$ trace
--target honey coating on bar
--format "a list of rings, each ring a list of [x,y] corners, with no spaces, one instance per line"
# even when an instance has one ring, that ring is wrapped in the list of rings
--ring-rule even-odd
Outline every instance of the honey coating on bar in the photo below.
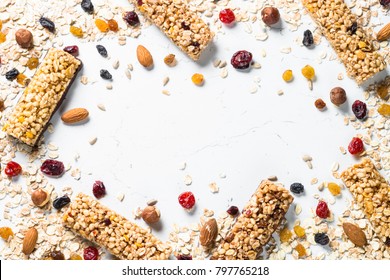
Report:
[[[361,84],[373,76],[386,68],[386,63],[382,55],[379,54],[374,46],[372,35],[360,25],[357,16],[353,14],[343,0],[302,0],[304,5],[321,30],[323,35],[325,36],[346,68],[348,76],[356,80],[358,84]],[[356,28],[352,26],[356,23]]]
[[[70,54],[61,50],[52,48],[48,52],[31,81],[25,90],[3,127],[3,131],[28,145],[33,146],[35,145],[44,131],[54,113],[64,98],[75,76],[82,65],[80,61]]]
[[[211,259],[218,260],[256,260],[262,252],[263,246],[267,244],[273,233],[277,228],[283,219],[288,210],[293,198],[287,189],[281,186],[274,184],[269,181],[263,181],[252,196],[250,200],[243,210],[241,215],[238,218],[231,231],[221,243],[217,250],[212,255]]]
[[[163,243],[154,236],[147,230],[129,221],[124,217],[111,210],[96,200],[89,196],[80,192],[73,200],[63,217],[64,224],[74,232],[91,241],[105,248],[112,254],[122,260],[164,260],[168,259],[172,251],[168,245]]]

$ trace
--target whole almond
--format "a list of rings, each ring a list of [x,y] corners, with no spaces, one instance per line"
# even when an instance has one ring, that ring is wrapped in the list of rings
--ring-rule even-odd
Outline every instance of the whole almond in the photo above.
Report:
[[[72,124],[80,122],[84,120],[88,117],[89,113],[87,109],[81,108],[74,108],[64,113],[61,117],[62,121],[67,124]]]
[[[390,23],[389,23],[383,27],[377,34],[377,40],[380,41],[384,41],[389,39],[390,37]]]
[[[351,223],[343,223],[343,229],[349,240],[357,246],[362,247],[367,244],[367,240],[364,232],[357,226]]]
[[[38,233],[36,229],[34,228],[30,228],[25,234],[25,236],[23,242],[23,247],[22,252],[26,255],[28,255],[32,253],[35,247],[38,237]]]
[[[212,244],[216,238],[218,234],[218,226],[216,221],[213,217],[212,219],[210,219],[205,223],[203,225],[201,229],[200,230],[199,240],[201,245],[204,246],[208,246]]]
[[[150,67],[152,64],[153,66],[153,59],[151,54],[144,46],[140,45],[138,45],[137,50],[137,58],[140,64],[145,67]]]

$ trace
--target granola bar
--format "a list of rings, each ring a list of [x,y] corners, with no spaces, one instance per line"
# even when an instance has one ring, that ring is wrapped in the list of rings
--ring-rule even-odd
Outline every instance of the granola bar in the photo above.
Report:
[[[52,48],[48,52],[31,81],[25,90],[3,127],[3,131],[30,146],[35,146],[39,140],[48,125],[51,118],[64,99],[68,91],[78,72],[82,67],[82,62],[70,54],[61,50]]]
[[[167,260],[171,253],[171,248],[159,240],[148,231],[129,221],[124,217],[116,213],[89,196],[79,192],[64,215],[63,220],[66,226],[74,232],[91,241],[105,248],[112,254],[122,260]]]
[[[267,244],[273,233],[282,221],[292,202],[293,198],[288,190],[269,181],[263,181],[252,196],[250,200],[243,210],[241,215],[238,218],[231,231],[221,243],[218,249],[213,254],[212,259],[229,260],[252,260],[257,259],[263,250],[263,246]]]
[[[323,34],[331,44],[339,58],[345,65],[348,75],[356,80],[358,84],[361,84],[373,76],[386,68],[386,63],[384,57],[377,52],[377,48],[373,44],[373,39],[369,31],[360,26],[357,16],[353,14],[343,0],[302,0],[304,5],[321,30]]]
[[[205,50],[209,43],[211,42],[214,35],[210,30],[209,26],[193,11],[192,12],[183,0],[145,0],[141,1],[137,0],[129,0],[142,12],[144,16],[154,24],[180,48],[184,52],[191,58],[194,60],[198,60],[203,50]]]
[[[370,159],[364,158],[362,162],[353,166],[342,172],[341,177],[345,184],[348,188],[361,208],[362,208],[373,227],[376,234],[385,242],[390,236],[390,187],[388,183],[376,169],[374,165]]]

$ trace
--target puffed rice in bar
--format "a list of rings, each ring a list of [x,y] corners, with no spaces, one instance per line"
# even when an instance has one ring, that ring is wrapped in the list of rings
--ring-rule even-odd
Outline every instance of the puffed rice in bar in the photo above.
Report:
[[[40,65],[31,81],[25,89],[23,94],[14,108],[3,127],[3,131],[30,146],[35,146],[47,127],[52,116],[61,104],[65,97],[78,72],[82,67],[82,62],[68,53],[59,49],[51,48],[48,52]]]
[[[184,52],[191,58],[194,60],[198,60],[201,54],[212,40],[214,35],[207,24],[197,15],[195,11],[191,11],[187,4],[182,0],[128,0],[131,2],[142,12],[144,16],[154,24],[180,48]]]
[[[356,80],[358,84],[361,84],[378,73],[386,68],[386,63],[384,57],[378,53],[376,48],[373,44],[373,39],[369,31],[363,28],[359,23],[360,22],[355,14],[353,14],[343,0],[302,0],[304,5],[336,52],[340,60],[344,63],[348,75],[352,78]],[[356,31],[351,25],[356,24]]]
[[[213,254],[211,259],[218,260],[252,260],[257,259],[262,252],[263,248],[268,242],[272,235],[283,219],[288,210],[293,198],[288,190],[265,179],[259,186],[248,203],[244,208],[241,215],[238,218],[231,231],[227,235],[218,248]]]
[[[79,193],[72,202],[63,217],[64,224],[74,232],[94,243],[105,248],[112,254],[122,260],[164,260],[168,259],[172,251],[170,247],[159,240],[148,231],[129,221],[124,217],[111,210],[96,200],[89,196],[82,193]]]
[[[390,238],[390,186],[384,177],[378,172],[370,159],[366,158],[360,163],[354,165],[341,173],[341,178],[352,194],[358,205],[362,208],[373,227],[376,234],[381,238],[383,242]]]

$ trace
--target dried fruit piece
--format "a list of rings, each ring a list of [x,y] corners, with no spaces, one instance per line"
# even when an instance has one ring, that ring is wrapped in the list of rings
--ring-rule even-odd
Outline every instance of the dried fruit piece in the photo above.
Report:
[[[160,211],[154,206],[146,206],[142,212],[141,216],[144,221],[149,224],[157,223],[160,219]]]
[[[100,55],[106,58],[108,55],[108,53],[105,47],[101,45],[96,45],[97,50]]]
[[[235,21],[235,16],[234,12],[230,9],[224,9],[220,11],[219,16],[220,21],[226,24],[230,24]]]
[[[175,61],[175,55],[173,54],[168,54],[164,59],[164,63],[169,66],[173,66]]]
[[[336,196],[341,194],[341,188],[338,184],[331,182],[330,181],[327,185],[328,189],[333,196]]]
[[[95,181],[95,183],[93,185],[93,190],[92,190],[95,197],[98,199],[102,198],[105,194],[106,196],[106,190],[105,186],[102,181]]]
[[[59,210],[70,203],[71,199],[70,201],[70,198],[66,195],[63,196],[58,198],[53,201],[53,207],[58,210]]]
[[[48,176],[55,177],[59,177],[63,175],[65,169],[64,164],[60,161],[50,159],[46,159],[42,164],[40,168],[41,172]]]
[[[138,45],[136,52],[137,54],[137,58],[140,64],[145,67],[149,67],[153,65],[153,58],[151,54],[148,49],[141,45]]]
[[[288,242],[292,237],[292,232],[287,228],[289,227],[284,227],[286,228],[283,228],[279,234],[280,240],[283,243]]]
[[[123,16],[123,20],[128,24],[133,27],[138,26],[140,23],[138,15],[133,11],[129,11],[131,12],[126,12]]]
[[[194,84],[198,86],[199,86],[203,85],[204,81],[204,76],[202,74],[196,73],[192,76],[192,78],[191,79]]]
[[[27,62],[26,66],[31,70],[35,69],[35,67],[36,69],[39,63],[39,61],[37,57],[31,57]]]
[[[289,82],[293,80],[293,74],[292,70],[287,70],[283,73],[282,77],[285,82]]]
[[[265,7],[261,12],[262,20],[266,25],[270,26],[275,24],[279,22],[280,18],[280,14],[278,9],[274,7]]]
[[[55,31],[55,26],[54,22],[49,19],[42,16],[39,20],[39,22],[41,25],[52,33],[56,32]]]
[[[86,12],[90,14],[92,14],[94,11],[94,7],[91,1],[92,0],[82,0],[81,5],[82,9]]]
[[[18,84],[22,85],[23,86],[27,86],[29,79],[27,79],[27,76],[22,73],[19,73],[17,76],[16,80]]]
[[[107,22],[101,19],[96,19],[95,22],[96,27],[100,30],[98,31],[104,32],[104,33],[109,31],[109,27]]]
[[[176,256],[177,260],[191,260],[193,259],[191,255],[183,255],[181,254]]]
[[[293,226],[295,227],[293,228],[296,235],[301,238],[305,236],[305,229],[302,227],[298,225],[297,226]]]
[[[376,91],[377,91],[378,96],[382,99],[384,99],[388,96],[389,92],[389,86],[385,84],[383,84],[378,86]]]
[[[301,244],[297,244],[297,247],[296,245],[295,249],[298,253],[298,257],[301,258],[305,256],[306,256],[306,251],[305,247]]]
[[[91,246],[84,248],[84,252],[83,254],[84,260],[98,260],[99,254],[99,252],[97,248]]]
[[[65,258],[64,254],[60,251],[53,251],[50,253],[50,257],[53,259],[51,260],[65,260]]]
[[[318,203],[316,210],[316,212],[317,216],[323,219],[325,219],[329,217],[330,215],[330,211],[326,202],[322,200],[321,199]]]
[[[24,29],[20,29],[16,31],[15,36],[16,41],[20,46],[21,47],[27,49],[31,48],[33,44],[33,37],[32,33],[28,30]]]
[[[352,110],[357,119],[359,119],[361,120],[365,118],[367,114],[367,108],[366,103],[363,102],[359,100],[356,100],[352,105]]]
[[[73,25],[71,25],[70,28],[70,33],[75,36],[81,38],[83,37],[83,30],[80,28]]]
[[[367,239],[365,234],[361,228],[356,225],[349,223],[343,223],[343,229],[349,240],[357,246],[362,247],[367,244]]]
[[[351,26],[347,29],[350,33],[351,31],[351,35],[357,34],[356,33],[358,26],[357,22],[353,22]]]
[[[112,79],[112,75],[110,74],[108,70],[102,69],[100,71],[100,77],[107,80],[111,80]]]
[[[215,242],[214,241],[218,235],[218,225],[215,219],[214,218],[210,218],[206,223],[204,223],[200,230],[199,239],[200,244],[203,246],[209,246],[213,244]]]
[[[329,244],[330,240],[328,236],[324,233],[316,233],[314,237],[314,239],[316,243],[324,246],[328,244]]]
[[[390,105],[386,104],[381,104],[377,110],[379,114],[383,115],[381,116],[389,117],[390,115]]]
[[[82,260],[82,257],[76,253],[71,253],[70,258],[70,260]]]
[[[249,52],[245,50],[240,50],[233,54],[231,61],[232,66],[237,69],[245,69],[249,67],[251,62],[252,62],[252,53]]]
[[[109,19],[107,23],[108,23],[109,30],[115,32],[117,32],[119,30],[117,21],[113,19]]]
[[[17,162],[11,161],[9,162],[8,162],[6,166],[4,171],[7,176],[12,177],[18,176],[22,172],[22,168]]]
[[[318,110],[322,110],[326,107],[326,103],[320,98],[315,101],[315,106]]]
[[[337,106],[339,106],[345,103],[347,99],[346,93],[344,89],[340,87],[334,87],[330,92],[330,99],[333,104]]]
[[[237,206],[230,206],[228,210],[227,211],[228,214],[233,216],[237,215],[239,210]]]
[[[183,192],[183,193],[179,195],[178,199],[179,203],[183,208],[187,209],[191,209],[194,207],[195,203],[195,197],[193,193],[191,192]]]
[[[77,45],[70,45],[72,46],[67,46],[63,49],[64,51],[69,53],[73,55],[74,56],[78,56],[79,54],[79,49]]]
[[[314,43],[313,35],[311,31],[310,30],[306,30],[305,32],[304,30],[304,37],[302,42],[304,46],[309,47],[313,45]]]
[[[8,71],[7,71],[5,75],[7,80],[12,81],[17,78],[18,74],[19,76],[19,71],[15,68],[12,69]]]
[[[0,235],[3,240],[8,241],[9,237],[14,236],[14,234],[11,228],[7,227],[1,227],[0,230]]]
[[[353,137],[351,141],[348,146],[348,151],[353,155],[357,155],[363,152],[364,150],[364,146],[363,142],[360,138],[356,137]]]
[[[26,255],[28,255],[32,253],[35,248],[36,243],[38,238],[38,231],[34,228],[30,228],[25,234],[23,242],[22,252]]]
[[[6,40],[6,34],[5,34],[2,32],[0,32],[0,44],[5,42]]]
[[[295,194],[299,194],[303,193],[304,189],[304,186],[300,183],[293,183],[292,185],[291,183],[290,190],[290,191],[294,193]]]
[[[315,71],[313,67],[309,65],[307,65],[303,67],[301,71],[303,76],[307,79],[309,80],[313,80],[315,76]]]

